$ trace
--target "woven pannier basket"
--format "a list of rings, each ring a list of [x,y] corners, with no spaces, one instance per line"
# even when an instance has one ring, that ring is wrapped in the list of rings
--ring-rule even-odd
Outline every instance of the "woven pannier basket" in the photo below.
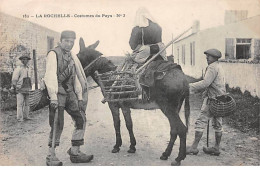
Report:
[[[236,108],[236,103],[234,99],[231,96],[227,95],[223,95],[215,98],[210,98],[209,106],[210,114],[216,117],[223,117],[228,116],[235,112]]]
[[[30,109],[31,111],[35,111],[43,108],[49,104],[50,102],[48,95],[47,89],[46,88],[42,90],[41,89],[37,89],[29,92],[29,103]]]

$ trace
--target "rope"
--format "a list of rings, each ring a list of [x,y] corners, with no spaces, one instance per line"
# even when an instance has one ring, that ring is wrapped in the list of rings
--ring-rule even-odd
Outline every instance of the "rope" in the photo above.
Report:
[[[145,67],[151,62],[159,55],[171,45],[171,44],[177,40],[183,35],[189,31],[192,27],[191,27],[185,31],[181,34],[176,37],[176,38],[171,41],[161,50],[156,54],[149,60],[136,71],[136,75],[137,74]]]
[[[84,72],[85,71],[92,66],[95,62],[101,58],[100,56],[94,60],[88,65],[84,68]]]

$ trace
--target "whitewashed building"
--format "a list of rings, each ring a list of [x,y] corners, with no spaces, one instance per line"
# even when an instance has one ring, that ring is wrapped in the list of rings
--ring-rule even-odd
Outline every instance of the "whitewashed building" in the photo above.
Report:
[[[245,11],[238,12],[236,11],[231,11],[231,14],[240,14],[240,19],[234,20],[230,19],[230,10],[225,17],[225,24],[223,25],[203,30],[199,30],[199,26],[193,29],[191,34],[179,40],[174,43],[174,50],[175,62],[181,65],[185,73],[196,78],[200,78],[203,74],[207,65],[206,59],[204,53],[207,49],[214,48],[220,50],[222,54],[221,63],[226,73],[226,82],[231,87],[239,87],[243,93],[245,90],[249,91],[251,95],[260,97],[260,23],[260,15],[248,18],[246,18],[247,14]]]

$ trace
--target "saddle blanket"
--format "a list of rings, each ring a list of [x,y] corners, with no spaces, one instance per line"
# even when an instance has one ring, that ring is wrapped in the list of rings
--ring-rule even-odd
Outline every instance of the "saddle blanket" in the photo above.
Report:
[[[175,68],[182,70],[180,65],[179,65],[175,63],[163,60],[159,60],[151,62],[141,75],[139,81],[140,85],[148,87],[154,87],[155,83],[155,81],[161,79],[166,75],[167,71],[171,70],[172,69],[177,69]],[[159,74],[161,76],[156,76],[155,78],[155,74]]]

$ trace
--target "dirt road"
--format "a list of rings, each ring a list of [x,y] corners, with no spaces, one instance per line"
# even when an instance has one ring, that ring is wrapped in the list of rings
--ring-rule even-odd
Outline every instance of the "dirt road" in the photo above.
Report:
[[[172,154],[166,162],[159,159],[162,153],[165,149],[169,140],[169,123],[160,110],[145,111],[141,110],[132,110],[132,115],[134,126],[134,131],[137,142],[137,150],[135,154],[126,153],[130,144],[128,134],[122,114],[121,117],[121,129],[123,144],[119,153],[112,154],[111,151],[115,142],[115,137],[112,118],[108,105],[101,103],[102,97],[99,87],[90,91],[89,98],[89,102],[87,110],[87,123],[85,139],[85,145],[81,148],[83,152],[94,155],[94,160],[86,164],[71,164],[69,157],[66,153],[70,146],[70,140],[73,127],[73,123],[70,117],[65,112],[65,125],[61,140],[61,144],[57,150],[57,155],[63,162],[65,166],[77,165],[98,166],[167,166],[176,158],[178,151],[179,143],[179,139],[177,138]],[[47,109],[43,109],[33,114],[34,120],[26,121],[18,124],[15,120],[16,111],[2,111],[0,125],[1,129],[0,140],[0,165],[38,166],[44,166],[47,152],[48,133],[50,129],[48,125],[48,114]],[[182,163],[183,166],[212,166],[231,166],[235,165],[252,166],[256,166],[260,164],[260,142],[258,136],[253,136],[246,133],[242,133],[224,124],[224,131],[221,146],[221,154],[219,157],[207,155],[202,151],[202,147],[206,145],[206,131],[199,146],[200,153],[196,156],[188,156]],[[194,137],[194,123],[201,105],[201,100],[199,95],[192,95],[190,100],[191,106],[191,112],[190,129],[188,135],[187,145],[191,144]],[[214,144],[214,134],[212,128],[210,128],[210,145]]]

